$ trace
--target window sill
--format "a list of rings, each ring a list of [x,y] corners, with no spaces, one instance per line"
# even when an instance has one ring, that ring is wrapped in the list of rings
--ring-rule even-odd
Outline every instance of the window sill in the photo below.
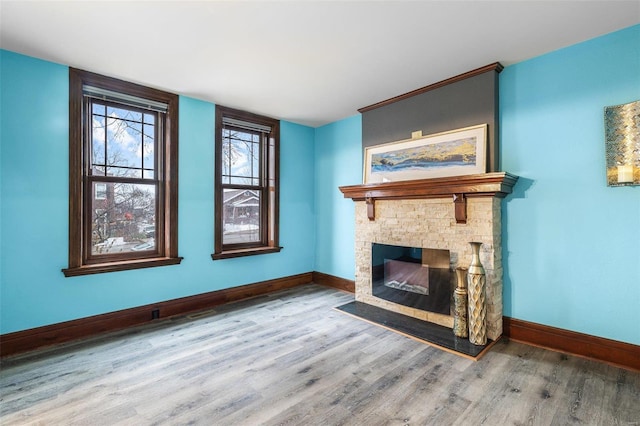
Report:
[[[222,259],[239,257],[257,255],[273,253],[280,252],[283,247],[259,247],[255,248],[251,248],[232,250],[225,251],[218,253],[211,254],[212,260],[217,260]]]
[[[73,268],[61,269],[65,276],[65,277],[69,277],[85,275],[101,273],[121,271],[145,268],[180,264],[183,258],[181,257],[170,258],[166,257],[160,257],[158,258],[142,259],[127,261],[122,261],[110,263],[91,264]]]

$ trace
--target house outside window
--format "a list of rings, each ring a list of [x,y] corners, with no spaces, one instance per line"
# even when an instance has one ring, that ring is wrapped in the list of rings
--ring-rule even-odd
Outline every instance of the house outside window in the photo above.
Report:
[[[66,276],[70,276],[181,263],[177,253],[177,119],[178,99],[176,95],[76,69],[70,69],[70,219],[69,268],[63,270]]]
[[[281,249],[278,245],[278,185],[279,121],[274,119],[220,106],[216,106],[215,174],[215,251],[212,255],[213,260],[218,259],[276,252]]]

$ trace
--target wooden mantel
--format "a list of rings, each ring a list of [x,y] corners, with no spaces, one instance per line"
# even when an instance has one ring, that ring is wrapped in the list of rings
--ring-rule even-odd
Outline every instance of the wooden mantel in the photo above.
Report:
[[[466,199],[470,197],[494,197],[503,198],[511,192],[513,187],[519,178],[506,172],[493,172],[483,174],[405,181],[379,183],[347,186],[339,187],[345,198],[350,198],[354,201],[366,201],[369,220],[375,220],[375,200],[435,198],[446,198],[451,197],[455,205],[455,214],[457,223],[466,223]]]

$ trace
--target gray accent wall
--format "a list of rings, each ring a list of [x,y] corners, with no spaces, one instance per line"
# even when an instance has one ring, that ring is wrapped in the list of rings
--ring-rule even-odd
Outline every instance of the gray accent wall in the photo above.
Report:
[[[499,140],[498,117],[499,76],[496,70],[489,71],[388,104],[362,113],[362,140],[363,154],[365,147],[411,138],[411,133],[420,130],[426,135],[482,124],[488,124],[487,172],[499,171]]]

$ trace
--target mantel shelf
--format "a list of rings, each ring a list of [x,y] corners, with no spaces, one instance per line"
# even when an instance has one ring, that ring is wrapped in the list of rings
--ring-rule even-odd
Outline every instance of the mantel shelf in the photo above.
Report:
[[[339,187],[345,198],[350,198],[354,201],[366,201],[368,205],[368,216],[370,220],[374,220],[375,216],[374,208],[376,200],[431,198],[446,198],[451,197],[456,205],[456,220],[460,223],[466,223],[466,198],[473,197],[494,197],[503,198],[512,192],[513,187],[519,178],[506,172],[493,172],[483,174],[405,181],[345,186]]]

